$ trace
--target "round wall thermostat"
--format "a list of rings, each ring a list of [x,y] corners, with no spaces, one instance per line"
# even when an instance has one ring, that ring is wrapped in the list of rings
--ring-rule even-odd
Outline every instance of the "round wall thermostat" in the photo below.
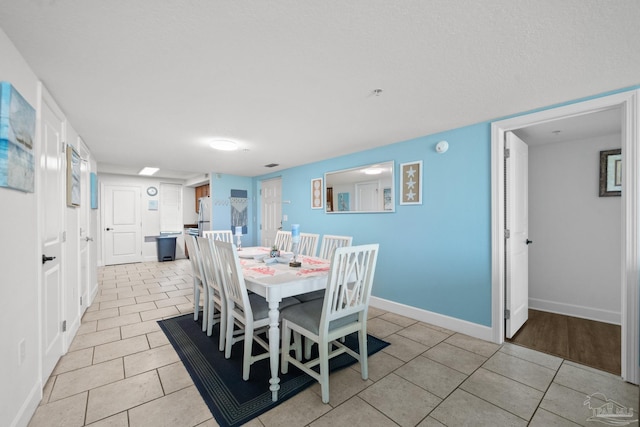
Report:
[[[438,153],[445,153],[448,149],[449,145],[447,141],[442,141],[438,142],[435,148]]]
[[[156,196],[158,192],[158,191],[156,187],[151,186],[149,187],[148,187],[146,191],[149,196]]]

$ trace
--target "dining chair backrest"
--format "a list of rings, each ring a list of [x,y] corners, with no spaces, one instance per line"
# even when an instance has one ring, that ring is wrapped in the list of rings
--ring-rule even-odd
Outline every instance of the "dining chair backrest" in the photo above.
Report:
[[[292,236],[291,231],[278,230],[275,238],[274,245],[278,250],[285,251],[291,251],[292,245]]]
[[[304,233],[300,232],[300,239],[298,252],[300,255],[315,256],[317,251],[319,236],[319,234],[309,233]]]
[[[236,248],[232,243],[215,240],[214,245],[220,264],[219,270],[224,294],[227,302],[227,310],[238,310],[242,311],[248,322],[253,322],[253,315],[243,274]]]
[[[209,286],[210,290],[216,292],[219,296],[223,296],[223,291],[220,278],[219,262],[217,259],[217,254],[213,245],[213,239],[202,237],[197,237],[197,241],[201,256],[202,262],[202,273],[206,283]]]
[[[322,239],[320,250],[318,257],[325,259],[331,259],[333,251],[337,248],[342,247],[346,247],[351,246],[353,238],[352,236],[325,235],[324,235]]]
[[[319,336],[327,336],[330,330],[330,323],[336,320],[357,314],[359,324],[366,324],[367,314],[379,249],[379,244],[369,244],[367,245],[353,246],[336,248],[331,260],[331,264],[319,327]]]
[[[233,243],[233,235],[231,230],[208,230],[203,232],[203,237],[208,238],[214,240],[221,240],[226,242]]]
[[[194,320],[198,320],[199,316],[201,289],[204,298],[203,313],[202,330],[206,331],[208,327],[207,321],[209,316],[208,309],[208,291],[203,272],[201,252],[195,236],[189,234],[185,236],[185,241],[192,269],[193,283],[194,307]]]
[[[189,255],[190,265],[191,263],[192,273],[193,277],[203,283],[203,278],[201,260],[201,256],[198,245],[196,240],[196,236],[191,235],[187,234],[185,237],[185,241]]]

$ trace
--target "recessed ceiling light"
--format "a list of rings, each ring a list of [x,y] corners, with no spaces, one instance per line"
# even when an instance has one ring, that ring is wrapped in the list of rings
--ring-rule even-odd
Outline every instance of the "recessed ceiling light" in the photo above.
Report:
[[[138,174],[140,175],[151,176],[155,174],[159,169],[160,168],[149,167],[145,167],[141,170],[140,170]]]
[[[226,139],[217,139],[210,142],[210,147],[217,150],[228,151],[234,151],[238,149],[238,144],[234,141]]]

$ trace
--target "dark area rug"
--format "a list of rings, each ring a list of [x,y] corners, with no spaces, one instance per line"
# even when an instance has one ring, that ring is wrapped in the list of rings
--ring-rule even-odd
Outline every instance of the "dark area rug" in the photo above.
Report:
[[[255,363],[251,367],[249,381],[242,380],[242,341],[233,346],[231,359],[224,359],[224,352],[218,351],[218,339],[219,333],[218,324],[214,329],[212,336],[208,337],[201,329],[201,319],[197,322],[193,320],[193,313],[157,322],[177,352],[203,398],[220,426],[225,427],[239,426],[267,411],[315,383],[315,380],[289,364],[289,374],[280,374],[280,388],[277,402],[272,402],[269,388],[270,370],[268,358]],[[331,372],[350,366],[357,361],[345,353],[331,360],[330,367]],[[368,335],[368,354],[372,355],[390,344]],[[346,337],[345,344],[356,351],[358,347],[357,334]],[[261,347],[255,346],[253,355],[263,351]]]

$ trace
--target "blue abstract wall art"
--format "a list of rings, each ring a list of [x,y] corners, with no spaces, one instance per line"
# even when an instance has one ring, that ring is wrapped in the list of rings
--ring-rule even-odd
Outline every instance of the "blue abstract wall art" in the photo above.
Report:
[[[35,132],[36,114],[35,110],[9,82],[0,82],[0,187],[5,187],[27,192],[34,192],[34,161],[33,146],[35,138]]]

